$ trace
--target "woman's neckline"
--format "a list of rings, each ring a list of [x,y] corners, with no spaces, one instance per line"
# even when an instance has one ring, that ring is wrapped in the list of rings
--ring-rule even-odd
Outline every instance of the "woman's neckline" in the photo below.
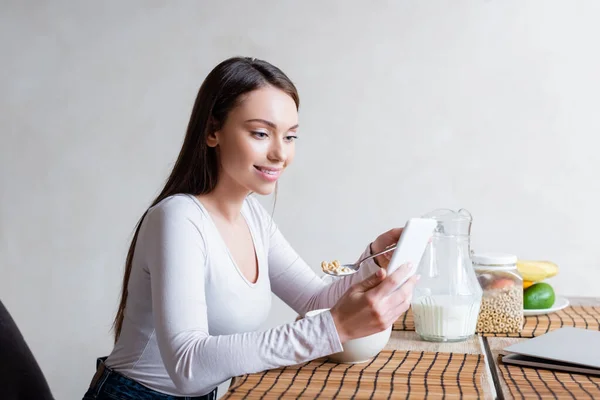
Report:
[[[250,224],[245,212],[245,208],[247,207],[247,200],[245,199],[239,214],[243,217],[250,233],[254,251],[257,262],[258,274],[256,282],[251,282],[243,273],[236,262],[230,250],[224,240],[212,216],[202,201],[192,194],[188,194],[206,216],[211,226],[215,231],[218,237],[220,243],[226,251],[230,260],[243,281],[251,287],[255,287],[262,279],[262,268],[261,257],[257,247],[256,237],[251,224]]]

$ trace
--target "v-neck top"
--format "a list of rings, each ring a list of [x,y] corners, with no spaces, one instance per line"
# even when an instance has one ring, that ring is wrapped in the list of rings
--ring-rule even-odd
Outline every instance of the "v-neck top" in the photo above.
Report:
[[[300,315],[312,310],[332,307],[350,286],[374,273],[378,268],[373,261],[366,262],[357,273],[328,283],[317,275],[290,246],[271,217],[254,196],[247,196],[241,211],[250,231],[258,263],[258,280],[253,284],[241,272],[207,210],[194,195],[180,194],[168,197],[149,210],[141,225],[135,249],[128,289],[128,297],[121,334],[106,362],[108,367],[158,392],[176,396],[201,396],[232,377],[313,360],[343,350],[330,311],[269,329],[258,331],[269,315],[272,295],[276,295]],[[360,258],[370,254],[368,245]]]
[[[242,279],[245,282],[251,287],[258,285],[263,274],[261,266],[264,261],[262,256],[265,253],[260,249],[264,249],[264,238],[261,237],[260,232],[256,232],[254,231],[256,224],[252,219],[252,214],[248,206],[248,202],[246,201],[242,204],[241,215],[249,230],[258,266],[258,274],[256,282],[252,282],[247,279],[237,264],[234,258],[222,237],[217,227],[205,206],[194,196],[188,196],[195,201],[201,209],[212,232],[210,237],[214,239],[216,248],[225,252],[231,263]]]

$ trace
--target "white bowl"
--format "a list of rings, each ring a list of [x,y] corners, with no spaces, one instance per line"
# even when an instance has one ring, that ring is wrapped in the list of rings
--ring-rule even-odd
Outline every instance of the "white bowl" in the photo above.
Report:
[[[369,361],[381,351],[385,347],[389,340],[391,334],[392,326],[383,331],[367,336],[350,340],[343,344],[343,351],[329,355],[328,358],[332,361],[340,363],[345,363],[349,364],[362,363]],[[307,312],[305,316],[309,317],[314,316],[329,309],[320,309]]]

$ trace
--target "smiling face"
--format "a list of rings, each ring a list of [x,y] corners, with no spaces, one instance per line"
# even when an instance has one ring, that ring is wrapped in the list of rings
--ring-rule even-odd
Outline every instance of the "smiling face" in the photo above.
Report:
[[[295,152],[295,141],[298,125],[298,114],[295,102],[288,94],[271,86],[266,86],[244,95],[239,105],[232,109],[219,130],[208,136],[207,141],[208,146],[217,148],[220,166],[219,181],[218,185],[248,192],[254,192],[265,195],[273,192],[276,182],[286,167],[292,162]]]

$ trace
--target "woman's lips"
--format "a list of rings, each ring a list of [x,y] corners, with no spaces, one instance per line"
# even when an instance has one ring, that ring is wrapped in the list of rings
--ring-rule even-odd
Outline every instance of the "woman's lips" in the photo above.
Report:
[[[257,171],[262,178],[271,182],[276,181],[279,177],[280,176],[283,169],[279,168],[272,168],[268,167],[254,166]]]

